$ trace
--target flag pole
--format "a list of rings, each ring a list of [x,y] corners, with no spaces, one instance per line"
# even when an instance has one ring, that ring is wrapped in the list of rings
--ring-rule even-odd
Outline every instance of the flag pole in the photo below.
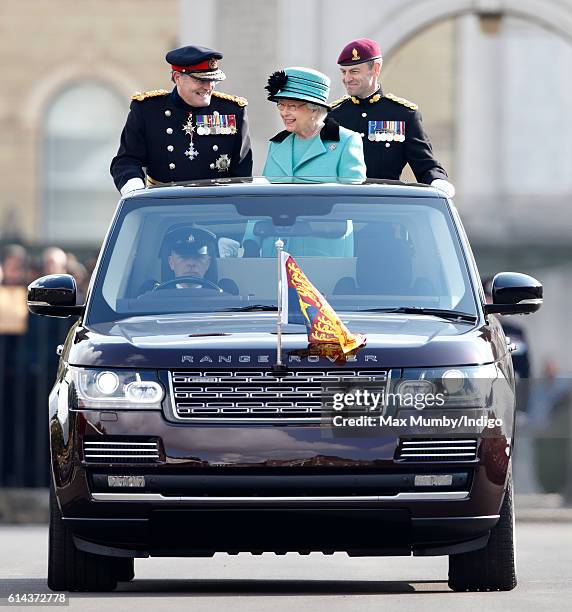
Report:
[[[285,370],[282,360],[282,318],[283,314],[282,310],[283,306],[282,301],[282,285],[284,281],[282,274],[282,255],[284,243],[279,237],[274,244],[277,252],[277,277],[278,281],[277,286],[277,304],[278,308],[277,327],[277,359],[274,368],[275,372],[281,372]]]

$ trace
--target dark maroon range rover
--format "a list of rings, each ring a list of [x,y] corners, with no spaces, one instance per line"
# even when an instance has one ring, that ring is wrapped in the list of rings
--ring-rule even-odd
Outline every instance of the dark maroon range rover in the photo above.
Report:
[[[516,583],[514,557],[514,517],[511,478],[515,399],[510,347],[494,313],[531,313],[542,303],[542,285],[522,273],[498,273],[492,283],[493,303],[486,305],[473,256],[454,205],[431,187],[375,182],[357,185],[336,183],[274,184],[259,178],[146,189],[121,200],[104,243],[85,304],[76,306],[76,287],[71,275],[46,276],[29,285],[29,310],[48,316],[80,315],[62,348],[58,376],[49,398],[52,477],[48,583],[53,590],[109,590],[134,576],[134,558],[153,556],[211,556],[216,552],[346,552],[350,555],[449,555],[449,586],[455,590],[512,589]],[[309,349],[304,325],[288,323],[281,328],[282,368],[277,367],[277,262],[274,242],[279,238],[313,284],[323,293],[350,331],[367,335],[367,345],[346,358]],[[346,396],[360,390],[378,391],[379,402],[356,417]],[[345,390],[343,409],[324,399],[338,385]],[[435,403],[407,399],[431,396],[442,398]]]

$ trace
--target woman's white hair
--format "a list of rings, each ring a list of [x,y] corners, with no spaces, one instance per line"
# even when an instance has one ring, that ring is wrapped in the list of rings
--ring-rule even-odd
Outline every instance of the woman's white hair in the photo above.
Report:
[[[324,107],[314,103],[308,102],[306,107],[310,109],[310,110],[317,111],[317,116],[320,121],[324,119],[327,115],[329,110]]]

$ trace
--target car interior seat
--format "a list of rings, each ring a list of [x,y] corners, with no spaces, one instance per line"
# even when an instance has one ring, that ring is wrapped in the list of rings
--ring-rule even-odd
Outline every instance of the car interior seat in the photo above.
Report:
[[[344,277],[337,282],[333,293],[343,295],[359,294],[380,295],[406,295],[412,293],[412,274],[413,248],[410,242],[398,235],[398,228],[393,224],[385,222],[381,223],[370,223],[355,234],[356,278]]]

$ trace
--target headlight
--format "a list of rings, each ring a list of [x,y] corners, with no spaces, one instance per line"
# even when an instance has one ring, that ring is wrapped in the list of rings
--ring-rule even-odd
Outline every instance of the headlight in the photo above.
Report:
[[[163,391],[161,386],[157,383],[153,381],[135,381],[128,384],[125,389],[125,397],[132,403],[155,404],[161,401],[163,397]]]
[[[435,385],[431,381],[420,379],[414,380],[406,380],[400,383],[397,388],[397,392],[401,395],[430,394],[435,392]]]
[[[154,371],[109,370],[69,367],[69,374],[77,399],[77,409],[160,409],[164,394],[164,390]]]
[[[418,394],[415,406],[420,409],[422,395],[427,399],[423,407],[430,408],[486,408],[491,406],[493,389],[495,384],[502,375],[493,363],[488,365],[457,368],[403,369],[403,379],[395,386],[401,407],[409,407],[405,396]]]
[[[445,391],[449,394],[453,395],[461,392],[465,386],[467,377],[463,370],[455,369],[448,369],[441,375],[441,381]]]
[[[112,395],[116,391],[119,386],[119,377],[114,372],[106,371],[100,373],[96,375],[95,380],[96,386],[99,392],[106,396]]]

